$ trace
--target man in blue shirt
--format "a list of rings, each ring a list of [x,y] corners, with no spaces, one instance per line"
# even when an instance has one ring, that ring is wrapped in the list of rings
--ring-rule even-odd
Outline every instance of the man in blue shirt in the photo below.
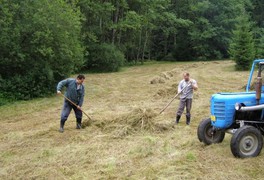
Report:
[[[70,100],[77,105],[77,107],[66,99],[64,99],[64,103],[63,108],[61,114],[60,128],[59,130],[60,132],[64,132],[64,125],[72,109],[74,110],[76,118],[76,124],[77,122],[76,129],[81,129],[82,115],[82,110],[81,108],[83,104],[84,96],[85,92],[85,88],[83,84],[85,77],[84,75],[78,75],[76,79],[71,78],[60,81],[57,86],[57,94],[61,94],[61,91],[63,87],[67,87],[66,88],[65,96]]]
[[[186,124],[189,125],[190,123],[191,114],[190,114],[192,103],[193,94],[193,90],[197,90],[198,88],[197,82],[193,79],[190,79],[190,76],[188,72],[185,72],[183,75],[183,80],[181,81],[180,82],[178,86],[178,93],[181,92],[180,100],[180,104],[178,110],[176,114],[176,124],[178,124],[185,107],[186,107]]]

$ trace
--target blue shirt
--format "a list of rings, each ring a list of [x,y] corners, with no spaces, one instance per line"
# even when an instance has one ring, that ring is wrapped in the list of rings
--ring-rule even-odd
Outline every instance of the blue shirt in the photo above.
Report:
[[[78,86],[76,79],[70,78],[68,79],[66,79],[59,82],[57,86],[57,91],[61,91],[63,87],[67,87],[66,88],[65,96],[75,103],[76,104],[81,107],[83,103],[85,91],[85,89],[84,85],[81,84],[79,87],[80,88],[77,88]]]

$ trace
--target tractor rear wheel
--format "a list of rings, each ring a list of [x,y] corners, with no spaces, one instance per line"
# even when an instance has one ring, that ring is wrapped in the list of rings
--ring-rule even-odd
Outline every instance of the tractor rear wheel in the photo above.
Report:
[[[199,141],[204,143],[204,144],[208,145],[216,143],[221,143],[223,140],[225,136],[225,132],[224,131],[215,129],[211,124],[211,119],[210,118],[202,120],[198,127],[197,134]]]
[[[250,157],[254,157],[258,156],[261,151],[263,144],[263,138],[261,132],[256,128],[252,126],[244,126],[240,128],[239,128],[232,137],[231,140],[230,146],[232,152],[235,157],[243,158]]]

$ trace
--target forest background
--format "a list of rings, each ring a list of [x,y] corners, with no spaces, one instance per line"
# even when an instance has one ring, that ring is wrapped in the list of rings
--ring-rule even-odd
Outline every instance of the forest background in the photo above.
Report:
[[[123,66],[142,64],[147,60],[168,61],[198,61],[226,59],[232,59],[236,61],[236,69],[241,70],[248,70],[253,59],[264,58],[264,22],[264,3],[260,0],[126,0],[41,0],[37,1],[31,0],[0,0],[0,105],[16,100],[25,100],[49,95],[55,92],[57,82],[75,73],[84,72],[109,72],[118,71]]]

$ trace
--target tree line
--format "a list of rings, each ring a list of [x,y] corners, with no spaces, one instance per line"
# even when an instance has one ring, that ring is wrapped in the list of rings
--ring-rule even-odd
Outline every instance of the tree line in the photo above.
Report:
[[[0,0],[0,105],[9,99],[18,100],[44,96],[53,93],[57,82],[75,72],[84,71],[106,72],[117,71],[124,65],[142,63],[147,60],[157,60],[180,61],[221,59],[232,58],[236,60],[238,69],[248,69],[251,62],[254,58],[261,58],[264,54],[263,48],[264,44],[263,30],[264,22],[264,2],[259,0],[136,0],[13,0]]]

